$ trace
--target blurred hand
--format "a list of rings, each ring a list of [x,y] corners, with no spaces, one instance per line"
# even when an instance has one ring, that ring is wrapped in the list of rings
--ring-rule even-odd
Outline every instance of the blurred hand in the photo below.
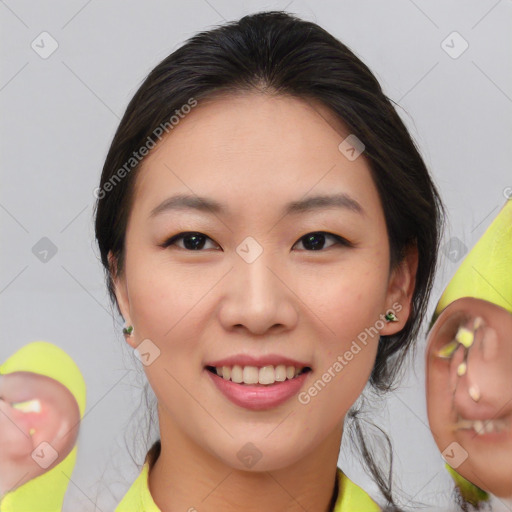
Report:
[[[445,459],[458,473],[477,486],[502,498],[512,498],[512,314],[500,307],[487,301],[466,297],[455,301],[443,311],[432,328],[429,336],[427,354],[427,376],[426,387],[428,415],[431,430],[441,453],[448,449],[449,457]]]
[[[57,381],[45,376],[28,372],[16,372],[0,376],[0,458],[0,497],[51,469],[67,456],[73,447],[77,439],[80,421],[80,414],[77,402],[67,388]]]

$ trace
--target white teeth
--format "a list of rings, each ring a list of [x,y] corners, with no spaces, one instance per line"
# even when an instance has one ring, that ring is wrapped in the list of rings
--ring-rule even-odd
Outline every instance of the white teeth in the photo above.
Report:
[[[275,367],[275,381],[282,382],[286,380],[286,366],[284,365],[279,365]]]
[[[287,379],[292,379],[300,374],[304,369],[292,366],[287,366],[282,364],[275,366],[269,365],[259,368],[255,366],[245,366],[235,365],[231,367],[227,366],[219,367],[215,367],[215,373],[219,376],[226,380],[230,380],[235,383],[273,385],[276,382],[283,382]]]
[[[270,384],[274,384],[275,380],[275,371],[273,366],[266,366],[259,369],[259,377],[258,381],[260,384],[264,384],[266,385]]]
[[[243,369],[243,382],[246,384],[257,384],[259,379],[259,372],[257,367],[251,366],[245,366]]]
[[[236,383],[242,383],[243,381],[243,370],[241,366],[237,365],[236,365],[232,367],[231,372],[231,381],[232,381]]]

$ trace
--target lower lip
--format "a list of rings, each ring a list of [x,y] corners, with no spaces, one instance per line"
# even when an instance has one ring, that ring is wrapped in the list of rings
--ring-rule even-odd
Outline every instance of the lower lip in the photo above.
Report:
[[[298,393],[311,371],[306,372],[292,379],[281,382],[277,382],[271,385],[256,385],[238,384],[223,378],[205,369],[215,385],[230,401],[239,406],[250,410],[259,411],[273,408],[285,402]]]

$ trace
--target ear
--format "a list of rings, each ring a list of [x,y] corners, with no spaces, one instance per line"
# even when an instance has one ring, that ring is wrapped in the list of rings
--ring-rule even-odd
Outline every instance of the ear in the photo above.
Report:
[[[130,310],[128,292],[124,273],[120,275],[118,272],[117,261],[111,251],[109,251],[108,256],[110,274],[114,285],[114,289],[118,305],[125,322],[129,325],[131,325]],[[127,342],[131,345],[129,338]]]
[[[0,383],[0,449],[2,455],[0,462],[0,491],[2,495],[47,472],[66,458],[76,443],[80,422],[80,412],[77,402],[69,390],[59,382],[45,376],[29,372],[16,372],[1,376]]]
[[[398,320],[394,322],[386,322],[386,324],[380,332],[381,335],[391,335],[396,333],[403,329],[409,317],[412,307],[412,300],[416,282],[416,276],[418,265],[418,251],[415,245],[407,248],[403,259],[395,266],[390,275],[386,299],[387,307],[386,313],[393,312]]]

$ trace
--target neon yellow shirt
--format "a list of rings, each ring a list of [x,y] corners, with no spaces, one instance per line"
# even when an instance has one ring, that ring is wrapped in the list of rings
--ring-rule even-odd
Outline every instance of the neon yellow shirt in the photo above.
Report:
[[[334,512],[380,512],[379,506],[371,499],[369,495],[358,486],[349,480],[347,476],[338,467],[337,472],[338,484],[339,488],[338,497],[334,508]],[[124,497],[114,512],[161,512],[153,500],[148,488],[148,476],[149,466],[147,461],[143,467],[141,472]]]

